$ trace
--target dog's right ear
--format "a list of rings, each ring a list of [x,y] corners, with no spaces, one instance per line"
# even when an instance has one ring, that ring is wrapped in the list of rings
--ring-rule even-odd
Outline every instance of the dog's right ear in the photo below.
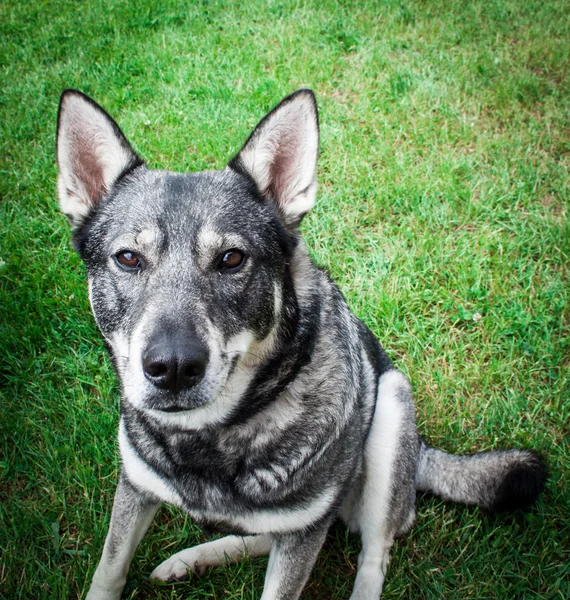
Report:
[[[57,133],[58,189],[61,210],[65,213],[75,227],[81,224],[87,215],[108,195],[114,185],[120,177],[143,162],[134,151],[115,121],[97,104],[81,92],[74,90],[65,90],[62,94],[59,107]]]

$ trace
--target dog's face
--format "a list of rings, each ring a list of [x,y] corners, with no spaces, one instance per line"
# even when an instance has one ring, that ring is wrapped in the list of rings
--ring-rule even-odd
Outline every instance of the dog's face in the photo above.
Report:
[[[248,353],[257,354],[264,351],[264,343],[278,324],[282,303],[282,281],[285,261],[294,241],[275,213],[258,199],[255,191],[245,178],[232,171],[191,175],[156,172],[140,168],[117,189],[110,206],[94,218],[80,246],[88,271],[92,307],[101,331],[111,346],[123,384],[125,396],[135,405],[172,412],[199,407],[218,395],[229,376]]]
[[[249,382],[248,369],[271,351],[283,312],[284,278],[298,242],[296,226],[314,202],[318,127],[313,93],[303,90],[287,98],[261,122],[240,152],[224,171],[183,174],[149,170],[134,152],[114,122],[98,105],[78,92],[68,91],[62,95],[58,127],[59,194],[62,208],[75,226],[74,242],[86,264],[92,308],[99,327],[111,349],[127,402],[167,420],[190,412],[208,423],[227,412],[222,407]]]

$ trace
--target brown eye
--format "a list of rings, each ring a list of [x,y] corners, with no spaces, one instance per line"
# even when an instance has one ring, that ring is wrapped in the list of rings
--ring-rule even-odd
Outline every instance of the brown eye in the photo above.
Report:
[[[237,271],[241,267],[244,262],[245,258],[245,254],[241,251],[236,249],[231,249],[224,253],[219,262],[218,267],[221,270],[232,272]]]
[[[126,270],[139,270],[142,266],[141,260],[137,254],[131,251],[126,250],[120,252],[115,255],[115,258],[119,265]]]

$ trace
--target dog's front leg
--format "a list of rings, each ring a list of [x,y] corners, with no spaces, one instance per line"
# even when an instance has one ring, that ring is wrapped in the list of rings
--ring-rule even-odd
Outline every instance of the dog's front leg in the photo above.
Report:
[[[121,474],[115,495],[109,531],[107,535],[101,559],[96,571],[86,600],[112,600],[119,599],[126,581],[128,569],[136,548],[147,530],[160,504],[156,499],[140,492],[131,485],[125,475]]]
[[[330,523],[328,522],[309,532],[298,532],[277,536],[273,542],[270,554],[263,592],[261,600],[294,600],[298,599],[309,576],[325,539]]]

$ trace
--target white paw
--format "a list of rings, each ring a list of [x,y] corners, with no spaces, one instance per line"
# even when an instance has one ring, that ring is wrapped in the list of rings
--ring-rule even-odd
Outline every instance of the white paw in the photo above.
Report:
[[[187,579],[190,573],[195,573],[199,575],[203,574],[208,565],[201,563],[199,553],[194,551],[194,549],[186,549],[172,556],[155,568],[150,577],[153,579],[168,582],[178,581]]]
[[[387,560],[380,563],[377,559],[371,560],[361,553],[359,560],[359,566],[352,594],[349,600],[380,600],[384,580],[384,576],[387,566]]]

